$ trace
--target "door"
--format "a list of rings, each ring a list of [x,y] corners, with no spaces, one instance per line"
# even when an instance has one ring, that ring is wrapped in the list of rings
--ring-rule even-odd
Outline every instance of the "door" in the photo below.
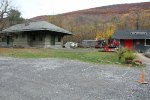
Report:
[[[13,46],[13,41],[12,36],[7,36],[7,46]]]
[[[133,49],[133,40],[131,39],[127,39],[129,40],[124,40],[124,47],[126,48]]]
[[[29,34],[28,37],[28,42],[29,46],[34,47],[35,47],[36,43],[36,35],[34,34]]]
[[[55,35],[51,35],[51,45],[55,45]]]
[[[145,40],[143,39],[139,39],[141,40],[136,40],[134,41],[135,47],[138,52],[144,52],[145,50]]]

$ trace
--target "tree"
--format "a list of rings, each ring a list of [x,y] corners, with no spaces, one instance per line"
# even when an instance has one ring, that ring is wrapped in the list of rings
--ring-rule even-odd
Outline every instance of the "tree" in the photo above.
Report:
[[[0,0],[0,30],[2,30],[7,27],[11,26],[15,24],[18,24],[24,22],[24,20],[21,16],[21,12],[18,12],[20,11],[16,9],[12,9],[12,7],[11,3],[7,0]]]
[[[60,15],[52,15],[54,16],[49,16],[48,18],[48,22],[49,22],[60,27],[63,27],[63,23],[62,16]]]
[[[4,27],[6,23],[4,22],[6,21],[4,21],[7,16],[9,11],[11,7],[9,2],[7,1],[9,0],[0,0],[0,29],[1,31]]]
[[[8,13],[7,22],[8,20],[8,25],[11,26],[17,24],[19,24],[25,21],[26,20],[21,17],[21,12],[17,11],[19,10],[11,9]]]
[[[135,26],[135,29],[138,30],[142,28],[143,28],[143,26],[147,19],[148,15],[148,13],[145,13],[147,12],[143,9],[139,8],[133,8],[135,9],[131,9],[129,16],[130,16],[131,22],[133,22]]]
[[[96,35],[96,40],[103,39],[110,39],[112,36],[116,28],[114,25],[109,25],[105,31],[103,32],[98,32]]]

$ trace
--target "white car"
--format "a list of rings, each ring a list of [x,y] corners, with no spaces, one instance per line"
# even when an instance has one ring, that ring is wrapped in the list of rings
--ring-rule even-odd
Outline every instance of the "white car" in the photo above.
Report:
[[[65,44],[65,48],[77,48],[78,47],[78,43],[72,42],[68,42]]]

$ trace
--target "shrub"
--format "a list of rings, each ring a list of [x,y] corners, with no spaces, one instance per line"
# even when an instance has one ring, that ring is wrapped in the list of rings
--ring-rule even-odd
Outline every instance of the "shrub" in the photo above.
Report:
[[[132,63],[133,59],[137,58],[136,57],[136,56],[133,51],[129,49],[125,49],[125,51],[123,55],[125,60],[125,63],[130,64]]]
[[[126,61],[127,60],[131,60],[135,59],[136,56],[135,55],[133,52],[125,52],[123,55]]]
[[[118,56],[118,59],[121,60],[121,58],[125,55],[123,54],[127,51],[126,50],[125,48],[120,48],[116,49],[116,52]]]
[[[135,59],[136,55],[135,57],[134,51],[127,48],[120,48],[116,50],[117,56],[118,54],[118,58],[120,61],[123,56],[124,58],[126,63],[132,63],[132,60]],[[129,62],[129,60],[130,60],[130,61]]]

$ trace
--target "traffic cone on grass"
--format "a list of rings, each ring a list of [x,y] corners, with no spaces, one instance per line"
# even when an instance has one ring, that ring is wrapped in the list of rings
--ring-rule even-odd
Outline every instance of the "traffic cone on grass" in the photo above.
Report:
[[[142,70],[140,74],[140,80],[138,82],[142,84],[147,84],[149,83],[145,81],[145,79],[144,70]]]

